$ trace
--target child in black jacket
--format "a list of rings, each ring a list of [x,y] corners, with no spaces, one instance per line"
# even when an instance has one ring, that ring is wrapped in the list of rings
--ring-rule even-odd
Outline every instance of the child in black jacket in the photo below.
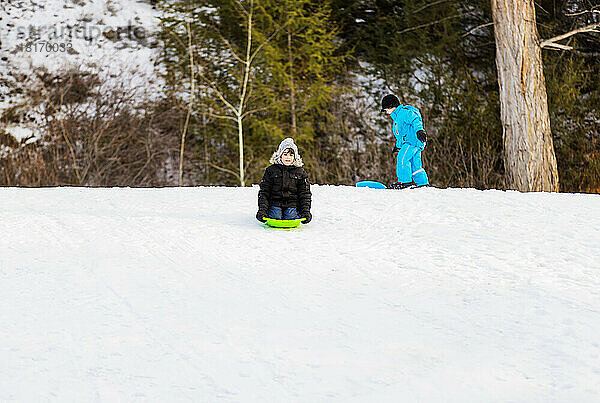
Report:
[[[292,138],[286,138],[280,144],[277,150],[270,159],[271,165],[266,169],[260,184],[260,188],[258,196],[258,211],[256,217],[259,221],[264,222],[264,217],[279,219],[292,219],[305,218],[304,224],[310,222],[312,218],[310,211],[311,205],[311,193],[307,173],[302,167],[303,163],[296,146]]]

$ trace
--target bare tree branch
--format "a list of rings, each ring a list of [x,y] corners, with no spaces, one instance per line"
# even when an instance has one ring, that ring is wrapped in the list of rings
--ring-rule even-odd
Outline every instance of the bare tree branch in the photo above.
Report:
[[[223,35],[219,33],[219,36],[223,42],[227,45],[232,54],[235,59],[241,63],[244,63],[243,59],[239,56],[238,55],[231,44]]]
[[[473,28],[461,36],[464,37],[465,37],[482,28],[484,28],[488,26],[494,25],[493,21],[488,23],[482,24]]]
[[[250,12],[245,8],[241,1],[234,1],[233,3],[247,16],[249,16]],[[252,6],[251,7],[252,9]]]
[[[237,120],[235,117],[227,115],[222,115],[214,114],[210,112],[206,112],[207,115],[211,117],[222,119],[232,120],[237,122]]]
[[[252,110],[246,111],[243,115],[242,113],[242,118],[246,118],[245,117],[250,115],[261,111],[268,110],[272,105],[272,104],[270,105],[265,107],[257,108]]]
[[[250,58],[250,62],[251,64],[253,60],[258,54],[264,45],[265,45],[278,33],[286,26],[289,24],[289,21],[285,21],[287,22],[285,23],[276,29],[266,40],[262,42],[256,50],[255,50]]]
[[[73,79],[69,79],[67,86],[65,90],[61,92],[60,97],[60,104],[58,108],[50,99],[50,93],[46,87],[42,82],[42,86],[46,93],[46,98],[48,102],[57,113],[59,122],[62,130],[62,134],[69,149],[73,162],[74,169],[80,185],[82,183],[82,179],[78,168],[77,161],[73,145],[69,138],[67,134],[66,128],[64,124],[64,115],[62,109],[63,109],[64,97],[66,92],[71,84],[72,80]]]
[[[571,46],[554,43],[550,43],[552,44],[548,44],[545,48],[549,49],[550,50],[565,50],[569,51],[573,50],[573,47]]]
[[[416,10],[412,11],[413,14],[415,14],[427,8],[443,3],[447,2],[449,0],[439,0],[432,3],[427,4],[421,7]]]
[[[186,46],[186,45],[179,37],[174,31],[173,29],[168,29],[169,34],[178,42],[179,42],[180,45],[185,48]],[[172,28],[174,26],[172,25],[168,28]]]
[[[564,15],[568,16],[577,16],[589,13],[599,13],[600,15],[600,10],[592,9],[590,10],[588,10],[575,13],[567,14]]]
[[[179,166],[179,174],[178,183],[181,187],[183,183],[183,161],[185,145],[185,141],[193,106],[195,91],[194,59],[193,55],[192,38],[192,33],[189,21],[187,24],[188,40],[188,47],[190,62],[190,98],[188,110],[184,126],[181,137],[180,155]]]
[[[579,33],[588,32],[597,32],[594,30],[600,26],[600,22],[598,23],[592,24],[566,33],[552,38],[544,41],[540,44],[541,48],[550,47],[560,47],[564,45],[557,46],[556,42],[567,38]]]
[[[447,20],[458,18],[459,18],[464,15],[460,14],[459,14],[447,17],[428,23],[405,29],[398,32],[396,34],[400,34],[413,31],[418,29],[423,28],[437,24]]]
[[[82,179],[78,169],[77,160],[75,155],[74,148],[67,134],[62,113],[62,107],[64,100],[64,93],[65,92],[61,93],[59,113],[59,119],[63,135],[69,148],[73,161],[75,172],[80,184],[82,183]]]
[[[238,61],[243,64],[244,60],[238,55],[230,42],[223,36],[218,28],[212,24],[214,30],[217,34],[220,39],[224,42],[231,52],[234,58]]]
[[[216,93],[219,98],[223,102],[237,115],[239,114],[237,109],[229,102],[227,101],[214,82],[213,82],[200,72],[199,71],[199,76],[204,79],[204,80],[211,88]]]
[[[209,162],[208,165],[220,171],[228,173],[232,175],[237,178],[239,178],[239,174],[237,172],[230,170],[229,169],[220,167],[214,164]]]

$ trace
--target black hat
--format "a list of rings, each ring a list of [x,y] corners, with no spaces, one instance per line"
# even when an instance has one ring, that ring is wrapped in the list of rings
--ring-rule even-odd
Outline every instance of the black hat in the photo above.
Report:
[[[394,108],[400,105],[399,99],[394,95],[393,94],[389,94],[384,97],[383,98],[381,102],[381,108],[382,106],[381,112],[385,112],[386,109],[390,108]]]

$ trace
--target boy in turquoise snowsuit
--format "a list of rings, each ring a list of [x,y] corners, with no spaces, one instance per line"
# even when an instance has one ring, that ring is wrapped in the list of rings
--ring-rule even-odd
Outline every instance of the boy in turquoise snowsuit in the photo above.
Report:
[[[396,139],[396,143],[393,152],[397,152],[397,164],[396,171],[398,182],[390,184],[390,187],[398,189],[408,188],[414,184],[418,187],[429,185],[428,177],[422,166],[421,153],[425,147],[427,135],[423,128],[423,124],[421,115],[418,109],[410,105],[400,105],[398,98],[394,95],[390,94],[385,96],[382,100],[382,112],[389,114],[393,121],[392,126],[392,132]]]

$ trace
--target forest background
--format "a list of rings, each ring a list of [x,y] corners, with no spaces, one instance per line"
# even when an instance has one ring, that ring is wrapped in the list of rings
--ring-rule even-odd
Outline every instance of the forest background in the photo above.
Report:
[[[105,186],[248,185],[259,182],[270,157],[283,137],[293,137],[297,142],[312,183],[353,185],[357,180],[372,179],[388,182],[395,181],[395,159],[389,119],[379,113],[381,97],[390,92],[421,110],[429,136],[423,159],[432,184],[442,187],[506,188],[493,25],[489,1],[417,0],[411,2],[375,0],[351,1],[327,0],[296,0],[199,1],[153,0],[162,17],[153,47],[159,47],[161,56],[156,67],[165,81],[160,96],[141,96],[126,86],[106,90],[101,78],[92,72],[70,69],[57,75],[39,72],[35,78],[27,77],[29,85],[12,88],[26,95],[27,100],[4,111],[0,119],[4,125],[25,121],[33,107],[42,115],[43,137],[35,142],[17,140],[0,130],[0,186]],[[558,164],[560,191],[600,193],[600,34],[594,31],[572,35],[564,43],[573,49],[542,49],[553,142]],[[545,39],[600,21],[600,5],[591,1],[535,1],[538,32]]]

